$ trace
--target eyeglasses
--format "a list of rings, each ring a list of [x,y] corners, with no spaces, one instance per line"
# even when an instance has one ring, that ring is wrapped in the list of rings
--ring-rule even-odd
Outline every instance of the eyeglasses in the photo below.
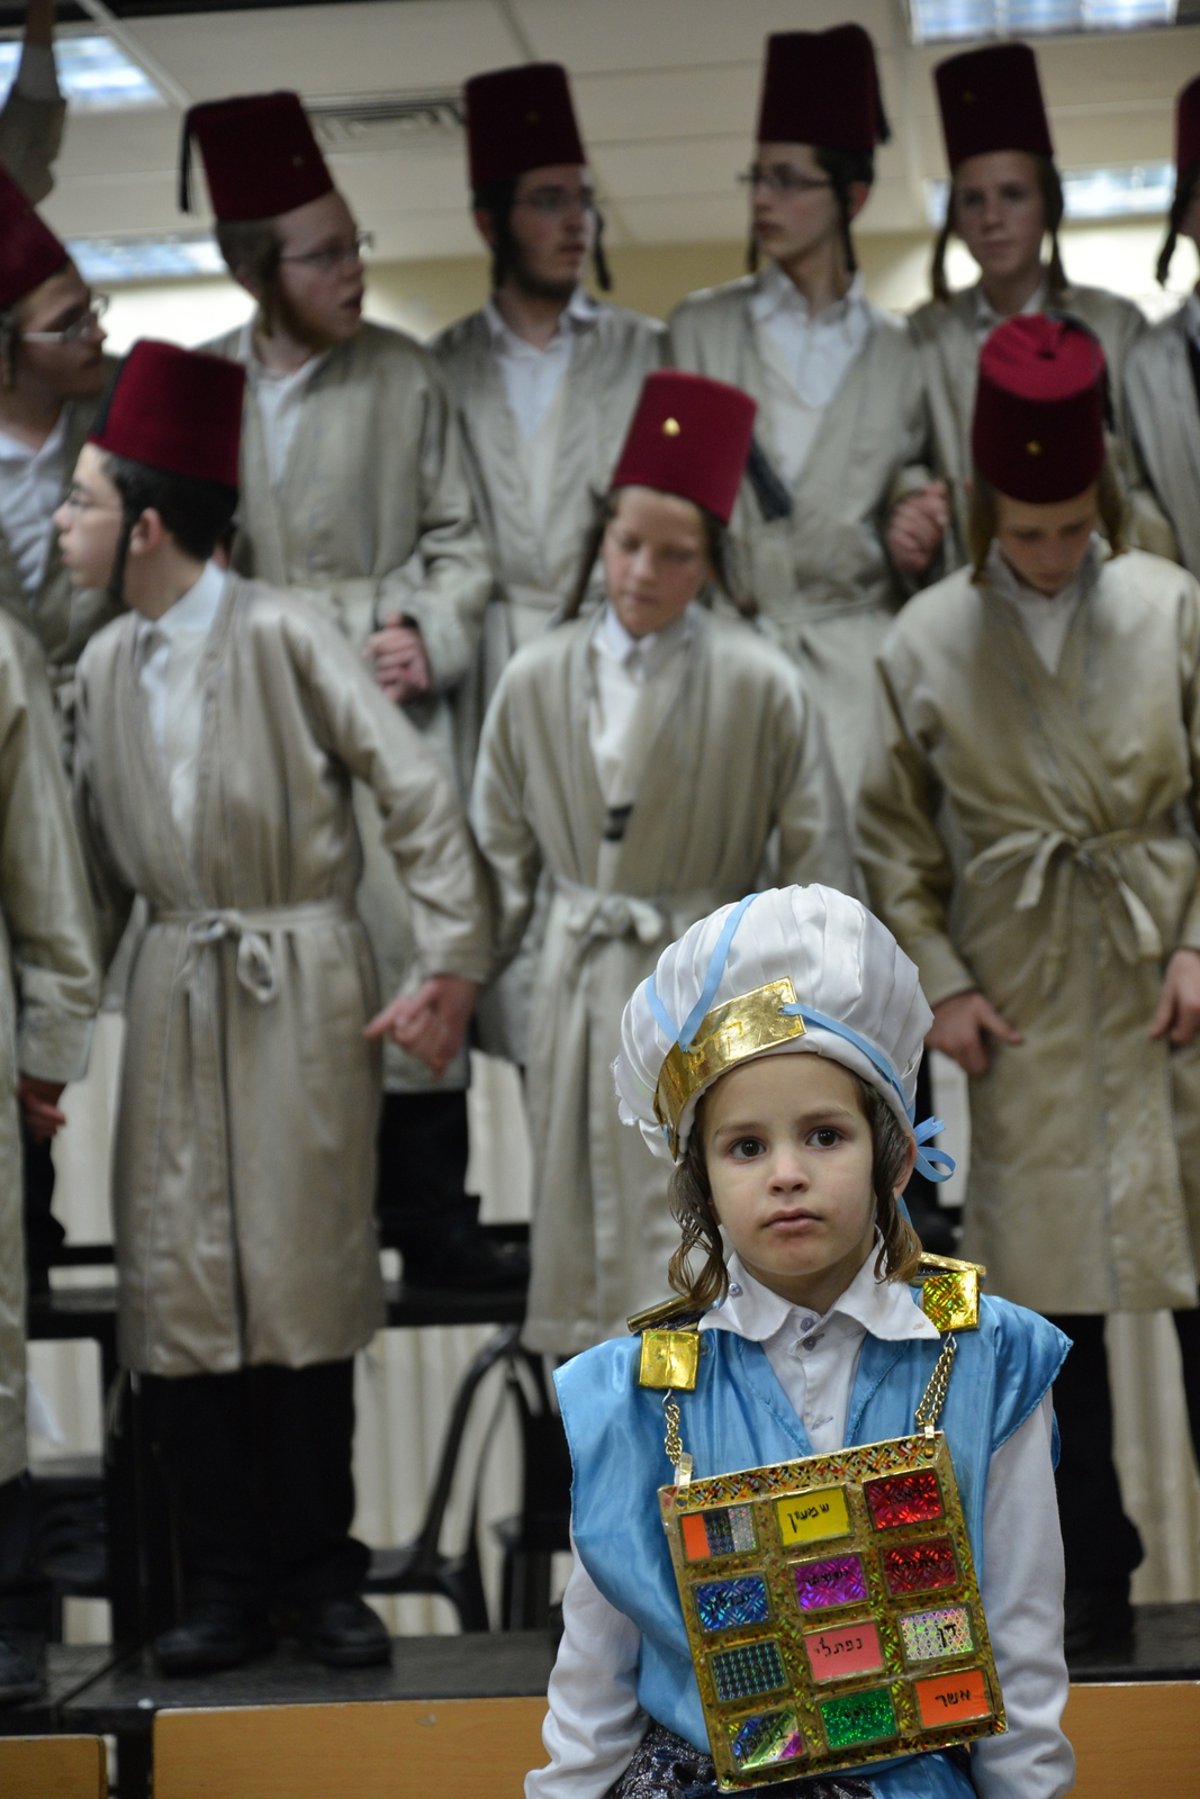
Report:
[[[122,511],[121,505],[105,504],[93,498],[84,488],[73,482],[61,502],[61,507],[76,514],[83,514],[88,512],[109,513],[118,513]]]
[[[85,309],[64,328],[54,331],[22,331],[21,336],[23,342],[53,345],[65,345],[80,341],[100,322],[110,303],[108,295],[97,294],[90,296]]]
[[[279,256],[280,263],[297,263],[322,274],[330,274],[344,265],[352,264],[361,260],[365,252],[374,247],[374,237],[372,232],[359,232],[350,243],[333,245],[311,252]]]
[[[516,206],[524,206],[544,217],[560,217],[577,210],[587,214],[597,210],[595,195],[589,191],[575,191],[558,187],[538,188],[512,202]]]
[[[753,165],[746,170],[739,173],[736,178],[739,183],[753,189],[762,185],[769,193],[788,194],[801,194],[822,189],[830,189],[835,184],[829,179],[813,178],[785,165],[777,165],[767,169]]]

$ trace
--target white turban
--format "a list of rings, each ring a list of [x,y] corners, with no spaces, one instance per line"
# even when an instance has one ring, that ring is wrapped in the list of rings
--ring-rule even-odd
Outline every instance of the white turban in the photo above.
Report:
[[[892,1108],[905,1130],[921,1143],[938,1128],[935,1120],[913,1131],[916,1076],[932,1014],[920,987],[917,969],[886,928],[861,903],[834,889],[814,885],[770,890],[722,908],[695,924],[661,954],[654,974],[637,989],[625,1007],[614,1073],[622,1122],[637,1125],[657,1155],[677,1160],[682,1160],[700,1094],[730,1067],[757,1054],[808,1052],[838,1061],[877,1090]],[[700,1051],[714,1010],[776,982],[791,982],[795,1003],[770,993],[766,997],[767,1036],[742,1028],[732,1007],[732,1033],[700,1060]],[[697,1054],[686,1073],[686,1100],[671,1128],[656,1115],[655,1099],[664,1065],[673,1050],[689,1051],[698,1039]],[[933,1179],[945,1179],[954,1163],[938,1154],[943,1173],[922,1154],[919,1163]]]

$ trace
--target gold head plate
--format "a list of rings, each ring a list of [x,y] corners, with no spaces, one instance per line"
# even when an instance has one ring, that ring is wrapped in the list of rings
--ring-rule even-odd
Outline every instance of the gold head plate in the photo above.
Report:
[[[794,986],[788,978],[766,984],[707,1012],[687,1051],[675,1044],[662,1065],[655,1093],[655,1116],[668,1130],[672,1155],[678,1155],[678,1123],[691,1097],[730,1068],[752,1056],[804,1035],[806,1026],[800,1016],[783,1014],[781,1007],[797,1003]]]

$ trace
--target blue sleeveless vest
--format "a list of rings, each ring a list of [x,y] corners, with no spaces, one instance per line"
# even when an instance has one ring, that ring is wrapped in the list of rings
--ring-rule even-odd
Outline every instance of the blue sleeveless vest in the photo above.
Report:
[[[657,1489],[673,1479],[664,1447],[663,1394],[637,1386],[640,1345],[638,1338],[610,1341],[573,1359],[554,1376],[573,1462],[572,1519],[577,1549],[597,1589],[642,1632],[637,1698],[648,1715],[700,1749],[707,1749],[707,1738],[678,1593],[657,1503]],[[1066,1357],[1067,1339],[1044,1320],[1003,1300],[981,1299],[979,1330],[962,1332],[940,1424],[951,1450],[980,1585],[983,1580],[983,1520],[989,1458],[1035,1410]],[[761,1346],[722,1329],[703,1333],[696,1390],[679,1396],[683,1445],[693,1457],[696,1478],[815,1454]],[[936,1340],[890,1342],[866,1336],[849,1404],[845,1444],[855,1446],[913,1433],[915,1411],[942,1347]],[[958,1799],[974,1790],[958,1762],[938,1752],[886,1762],[868,1770],[880,1799]]]

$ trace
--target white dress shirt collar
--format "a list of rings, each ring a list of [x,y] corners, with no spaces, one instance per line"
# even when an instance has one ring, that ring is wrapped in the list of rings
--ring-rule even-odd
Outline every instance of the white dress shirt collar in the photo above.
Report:
[[[795,1305],[754,1279],[734,1252],[727,1260],[730,1284],[726,1299],[702,1318],[698,1329],[727,1329],[751,1341],[764,1343],[789,1326],[810,1334],[838,1316],[853,1322],[865,1333],[888,1342],[938,1338],[939,1332],[917,1303],[909,1287],[905,1283],[875,1279],[874,1267],[880,1242],[879,1237],[852,1281],[822,1316],[811,1309]]]
[[[686,644],[694,631],[694,602],[688,606],[682,617],[660,631],[636,637],[622,625],[611,600],[607,600],[596,631],[595,646],[622,666],[645,679],[653,678]]]
[[[1004,321],[1004,317],[995,310],[985,295],[982,282],[975,287],[975,321],[977,331],[982,339]],[[1048,298],[1048,288],[1044,278],[1034,292],[1019,310],[1019,316],[1041,313],[1045,310]]]
[[[805,320],[817,325],[833,327],[843,325],[868,306],[861,272],[856,272],[845,294],[815,315],[811,311],[807,299],[777,263],[770,261],[760,273],[750,299],[750,312],[756,322],[763,323],[781,313],[797,313]]]
[[[583,288],[577,286],[562,311],[550,342],[594,326],[600,314],[600,306]],[[504,318],[493,296],[489,296],[482,310],[493,345],[501,353],[538,355],[545,353],[512,330]]]
[[[195,584],[156,620],[140,615],[137,622],[137,637],[139,642],[150,633],[167,640],[183,632],[207,634],[214,624],[225,590],[229,573],[210,560]]]

